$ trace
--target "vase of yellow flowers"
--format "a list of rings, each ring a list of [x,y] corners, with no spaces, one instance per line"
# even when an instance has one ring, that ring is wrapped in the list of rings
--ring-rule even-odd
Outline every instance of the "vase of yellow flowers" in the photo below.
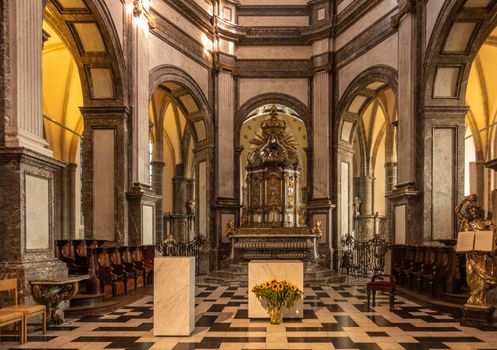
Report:
[[[282,321],[282,316],[281,311],[282,307],[286,307],[287,309],[291,309],[295,303],[297,301],[303,297],[303,291],[302,291],[289,281],[286,280],[278,281],[274,278],[270,280],[253,287],[252,291],[258,299],[266,308],[269,314],[271,324],[280,324]]]

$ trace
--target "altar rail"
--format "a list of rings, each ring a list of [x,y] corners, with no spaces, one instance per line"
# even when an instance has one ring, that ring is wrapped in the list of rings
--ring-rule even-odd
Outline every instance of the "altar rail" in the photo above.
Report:
[[[349,274],[360,276],[373,276],[384,272],[385,264],[385,256],[390,247],[390,243],[380,238],[378,234],[373,239],[366,241],[355,240],[351,235],[347,235],[346,239],[344,243],[346,248],[342,255],[340,267],[341,273],[345,272]]]
[[[157,249],[162,252],[163,256],[191,256],[195,257],[195,271],[198,276],[200,269],[200,261],[199,257],[200,251],[205,242],[204,236],[200,235],[195,236],[192,241],[186,242],[177,242],[171,234],[162,243],[158,245]]]

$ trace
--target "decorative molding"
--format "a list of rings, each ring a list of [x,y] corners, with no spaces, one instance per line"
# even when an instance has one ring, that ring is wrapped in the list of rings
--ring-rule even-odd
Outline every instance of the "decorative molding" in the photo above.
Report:
[[[310,10],[309,6],[305,5],[242,5],[237,8],[237,13],[238,17],[243,16],[261,16],[262,13],[265,16],[310,16]]]
[[[242,59],[236,61],[235,72],[239,77],[248,78],[246,77],[255,78],[306,78],[312,76],[312,60],[250,60]]]

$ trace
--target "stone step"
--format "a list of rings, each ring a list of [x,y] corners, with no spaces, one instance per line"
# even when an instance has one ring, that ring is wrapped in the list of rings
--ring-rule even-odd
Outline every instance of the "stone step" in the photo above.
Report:
[[[248,273],[248,263],[237,263],[239,264],[234,264],[205,276],[198,276],[199,283],[223,285],[247,285]],[[305,285],[327,285],[337,283],[343,283],[345,280],[345,275],[342,275],[337,272],[315,263],[306,263],[304,266],[304,279]]]

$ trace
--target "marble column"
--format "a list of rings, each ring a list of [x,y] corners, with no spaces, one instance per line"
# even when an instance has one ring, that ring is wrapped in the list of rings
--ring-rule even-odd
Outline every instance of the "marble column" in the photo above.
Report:
[[[362,202],[361,205],[361,215],[373,215],[373,202],[374,198],[373,193],[373,189],[375,178],[369,175],[365,175],[360,177],[360,193],[361,193],[360,197]]]
[[[173,182],[173,233],[177,241],[184,242],[188,241],[189,236],[188,231],[187,205],[187,201],[190,199],[189,192],[191,193],[191,190],[189,190],[189,179],[183,176],[174,176],[172,180]]]
[[[385,163],[385,193],[386,197],[385,206],[386,230],[386,238],[389,242],[393,242],[394,226],[394,210],[393,203],[388,198],[389,195],[391,195],[394,189],[397,182],[397,162]]]
[[[156,203],[155,208],[156,212],[155,216],[156,218],[155,223],[156,239],[156,243],[161,243],[165,239],[164,234],[164,225],[163,214],[164,210],[163,193],[164,187],[163,178],[165,163],[161,161],[151,161],[152,171],[152,182],[151,186],[157,196],[160,196]]]
[[[128,185],[127,171],[128,159],[128,142],[127,121],[130,111],[124,107],[81,107],[81,111],[84,121],[84,136],[82,145],[83,149],[82,155],[83,159],[82,173],[83,179],[82,191],[83,195],[83,206],[85,239],[95,239],[108,240],[120,244],[127,244],[128,220],[128,204],[126,198],[126,193]]]

